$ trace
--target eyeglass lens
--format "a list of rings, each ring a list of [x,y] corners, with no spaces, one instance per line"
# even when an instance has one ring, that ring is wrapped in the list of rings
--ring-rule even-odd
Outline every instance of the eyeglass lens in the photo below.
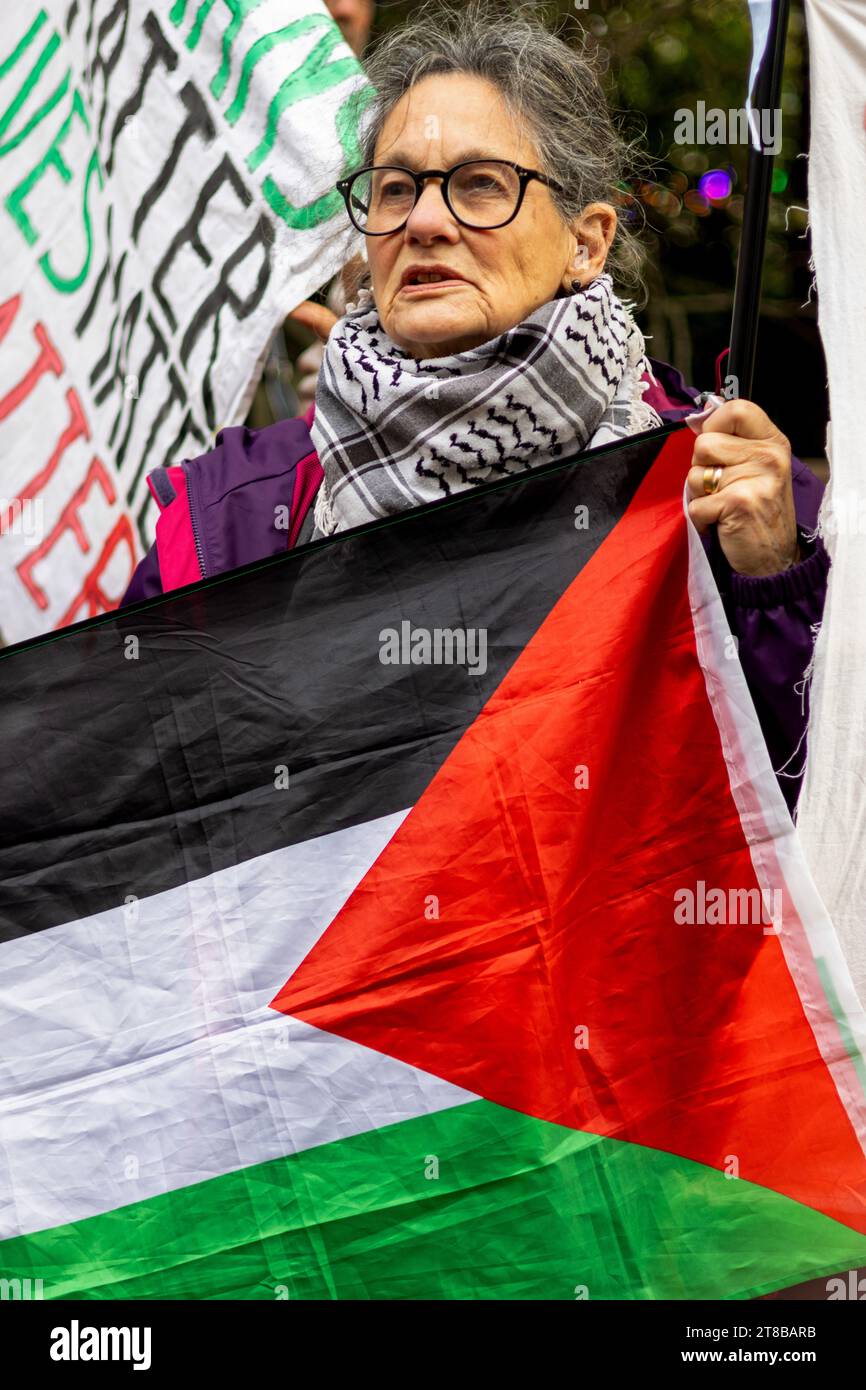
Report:
[[[449,180],[448,195],[454,212],[459,219],[478,228],[493,227],[507,220],[516,207],[520,191],[520,177],[510,166],[494,161],[477,161],[456,169]],[[361,173],[353,180],[350,190],[350,202],[353,215],[359,226],[372,233],[384,233],[395,230],[405,222],[417,201],[416,183],[406,171],[396,167],[381,166]]]

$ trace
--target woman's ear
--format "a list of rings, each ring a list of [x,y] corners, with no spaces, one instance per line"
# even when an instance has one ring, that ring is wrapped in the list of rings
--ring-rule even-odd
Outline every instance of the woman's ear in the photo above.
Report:
[[[617,214],[613,205],[597,202],[588,205],[572,225],[575,242],[574,254],[564,272],[562,283],[567,292],[572,292],[572,282],[577,281],[584,287],[602,273],[617,227]]]

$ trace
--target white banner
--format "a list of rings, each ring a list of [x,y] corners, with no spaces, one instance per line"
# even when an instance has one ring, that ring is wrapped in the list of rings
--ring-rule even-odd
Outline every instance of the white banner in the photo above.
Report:
[[[0,635],[8,643],[114,608],[152,535],[155,516],[144,476],[152,467],[203,452],[219,428],[242,419],[270,338],[287,311],[325,282],[356,249],[334,181],[358,162],[357,122],[361,69],[320,0],[15,0],[0,16]]]
[[[806,774],[797,824],[816,883],[835,925],[861,1000],[866,1002],[866,449],[863,442],[866,405],[866,354],[863,339],[866,322],[866,239],[862,203],[866,186],[866,3],[862,0],[807,0],[811,85],[811,136],[809,166],[809,211],[818,293],[819,322],[829,378],[831,432],[828,453],[832,475],[822,511],[822,531],[832,559],[827,603],[815,655]]]

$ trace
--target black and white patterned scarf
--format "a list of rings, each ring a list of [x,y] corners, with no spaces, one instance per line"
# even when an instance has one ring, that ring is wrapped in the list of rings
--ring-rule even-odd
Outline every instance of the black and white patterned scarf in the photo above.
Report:
[[[325,474],[315,506],[315,536],[332,534],[451,495],[462,490],[649,429],[662,422],[642,397],[648,385],[640,379],[649,371],[643,338],[627,307],[615,295],[610,277],[604,273],[585,288],[545,303],[521,323],[479,347],[448,356],[419,361],[394,344],[384,330],[368,289],[333,328],[324,353],[311,435]]]

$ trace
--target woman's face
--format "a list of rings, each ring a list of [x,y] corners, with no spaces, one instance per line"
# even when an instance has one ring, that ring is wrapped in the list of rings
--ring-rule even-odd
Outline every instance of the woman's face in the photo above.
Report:
[[[504,227],[482,231],[458,224],[443,200],[440,181],[428,181],[404,228],[395,234],[366,238],[375,301],[383,326],[393,341],[419,359],[443,356],[477,346],[514,326],[577,279],[586,284],[601,272],[616,226],[616,212],[609,204],[592,203],[570,228],[554,205],[549,189],[537,180],[529,180],[518,216]],[[540,164],[537,148],[512,120],[497,88],[482,79],[461,73],[426,77],[410,90],[388,116],[377,144],[374,163],[402,165],[416,171],[431,168],[447,169],[465,159],[504,158],[538,171]],[[454,279],[407,288],[402,281],[410,266],[454,272]]]

